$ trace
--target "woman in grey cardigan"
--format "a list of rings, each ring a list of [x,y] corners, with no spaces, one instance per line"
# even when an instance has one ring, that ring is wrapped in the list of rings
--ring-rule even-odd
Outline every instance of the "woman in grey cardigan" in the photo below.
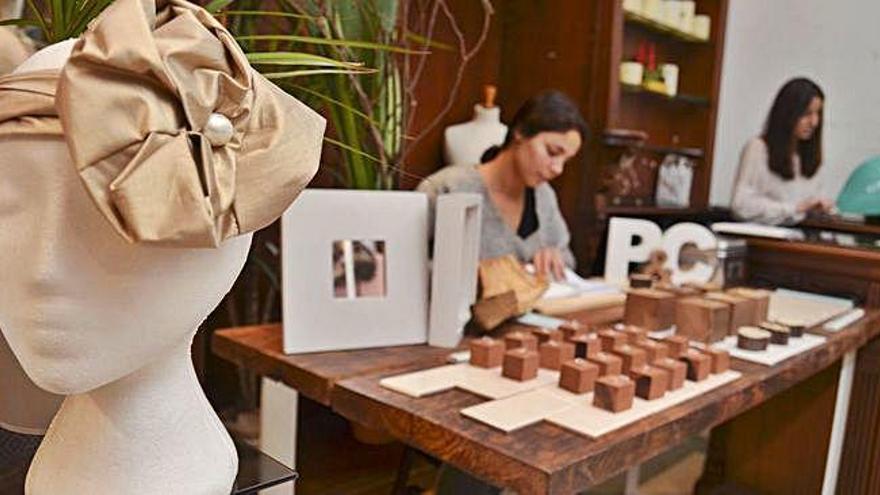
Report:
[[[532,262],[539,273],[562,277],[564,266],[574,268],[574,258],[568,246],[570,238],[568,229],[560,212],[555,193],[548,183],[562,173],[567,160],[576,155],[588,135],[587,126],[576,105],[567,96],[557,91],[545,91],[531,98],[517,111],[503,144],[489,149],[484,155],[482,165],[469,164],[455,165],[441,170],[424,180],[417,188],[435,199],[437,195],[450,192],[474,192],[483,196],[483,212],[480,257],[485,259],[514,253],[522,262]]]

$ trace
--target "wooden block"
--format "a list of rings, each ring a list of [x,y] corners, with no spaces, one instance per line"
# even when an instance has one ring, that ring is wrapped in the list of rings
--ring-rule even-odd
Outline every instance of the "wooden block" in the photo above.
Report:
[[[561,331],[544,328],[540,327],[536,327],[531,330],[531,332],[538,340],[538,345],[542,344],[551,340],[561,342],[563,338],[563,335]]]
[[[613,412],[620,412],[631,408],[632,406],[635,393],[635,383],[627,377],[622,375],[614,375],[612,376],[604,376],[596,380],[594,394],[594,406]]]
[[[698,350],[711,358],[711,372],[715,374],[719,374],[727,371],[730,367],[730,356],[728,352],[724,350],[716,349],[709,347]]]
[[[687,337],[680,335],[672,335],[661,340],[669,349],[669,357],[676,358],[676,359],[683,355],[690,347],[690,342]]]
[[[569,340],[570,343],[574,344],[575,348],[575,357],[580,358],[586,358],[594,355],[602,351],[602,345],[600,340],[596,334],[582,334]]]
[[[752,325],[757,325],[768,319],[769,307],[769,301],[771,292],[766,290],[740,287],[727,290],[728,293],[753,300],[755,304]]]
[[[684,362],[677,359],[669,358],[664,358],[655,362],[653,365],[658,368],[663,369],[670,373],[669,382],[669,390],[677,390],[683,386],[687,372],[687,364]]]
[[[687,282],[682,285],[685,287],[695,289],[703,293],[714,292],[720,291],[723,287],[719,284],[714,282],[707,282],[703,283],[695,282]]]
[[[770,332],[756,327],[747,326],[738,329],[738,337],[737,346],[740,348],[745,350],[760,351],[766,350],[768,344],[769,344],[771,336]]]
[[[663,396],[669,388],[670,377],[670,373],[663,369],[651,366],[643,366],[643,367],[631,370],[628,374],[635,383],[635,395],[646,400],[654,400]]]
[[[651,289],[635,289],[628,292],[625,305],[624,323],[637,326],[649,331],[654,331],[670,327],[675,322],[675,304],[676,296],[668,292]]]
[[[567,341],[578,335],[586,334],[588,330],[587,326],[575,320],[569,320],[561,324],[558,329],[563,333],[563,339]]]
[[[788,327],[776,323],[766,322],[762,322],[759,327],[771,333],[770,340],[771,343],[781,345],[787,345],[789,340],[790,332]]]
[[[633,344],[642,339],[648,337],[648,332],[642,328],[632,325],[618,324],[614,326],[614,330],[626,335],[628,343]]]
[[[531,351],[537,351],[538,339],[532,334],[520,331],[516,331],[508,334],[504,337],[505,346],[507,350],[523,347]]]
[[[710,343],[720,341],[727,335],[730,322],[730,310],[727,304],[702,298],[685,298],[679,300],[676,307],[676,333],[695,341]]]
[[[562,363],[575,359],[575,345],[571,343],[552,340],[546,342],[539,345],[539,362],[541,368],[555,370],[559,370]]]
[[[752,325],[756,306],[756,302],[752,299],[721,292],[711,292],[704,295],[708,299],[724,303],[728,305],[730,312],[730,320],[727,335],[735,335],[738,327]]]
[[[636,289],[645,288],[651,288],[654,282],[653,277],[649,275],[641,274],[631,274],[629,277],[630,284],[630,288]]]
[[[621,374],[622,370],[622,361],[620,357],[606,352],[599,352],[592,356],[587,356],[587,360],[599,367],[599,372],[600,376],[617,375]]]
[[[524,347],[519,347],[506,352],[503,359],[502,374],[503,376],[514,380],[525,381],[533,379],[537,377],[539,357],[537,352],[531,351]]]
[[[599,374],[599,370],[598,366],[583,359],[577,358],[562,364],[560,371],[560,377],[559,386],[564,389],[576,394],[582,394],[587,393],[593,390],[595,382]]]
[[[636,347],[626,344],[613,348],[612,353],[622,359],[622,374],[629,375],[632,370],[644,367],[647,363],[647,355],[645,351]]]
[[[494,368],[502,365],[505,351],[505,346],[503,342],[487,337],[472,340],[469,345],[470,351],[470,364],[478,367],[487,368]]]
[[[702,295],[705,292],[693,286],[685,285],[680,286],[669,283],[655,284],[655,289],[673,294],[676,298],[697,297]]]
[[[609,352],[616,347],[627,343],[628,339],[627,335],[621,333],[615,330],[605,329],[597,333],[602,345],[602,351]]]
[[[643,337],[637,341],[632,345],[646,352],[648,364],[651,364],[658,360],[669,357],[669,347],[666,345],[653,340],[649,338]]]
[[[518,305],[514,291],[509,291],[490,297],[481,299],[475,303],[472,307],[473,318],[479,327],[487,331],[496,328],[504,322],[518,314]]]
[[[682,361],[687,365],[687,379],[694,381],[701,381],[707,378],[711,371],[711,358],[708,356],[694,349],[689,349],[686,353],[679,358]]]

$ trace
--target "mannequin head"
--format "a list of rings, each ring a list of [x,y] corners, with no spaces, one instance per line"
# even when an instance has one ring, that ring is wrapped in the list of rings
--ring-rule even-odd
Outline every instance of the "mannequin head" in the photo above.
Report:
[[[4,273],[0,295],[0,327],[28,375],[41,387],[58,394],[83,393],[122,378],[188,343],[197,327],[217,305],[233,284],[247,257],[251,235],[235,237],[216,249],[186,249],[153,247],[125,242],[102,216],[83,187],[68,156],[66,144],[59,138],[3,138],[0,160],[0,238],[0,273]],[[70,48],[55,46],[38,53],[22,66],[19,71],[62,66]]]

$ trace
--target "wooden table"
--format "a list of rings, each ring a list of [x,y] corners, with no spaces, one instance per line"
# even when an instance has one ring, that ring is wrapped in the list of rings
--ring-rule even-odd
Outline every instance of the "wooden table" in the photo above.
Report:
[[[448,351],[421,346],[290,356],[281,355],[280,330],[263,327],[219,331],[214,343],[215,352],[251,369],[274,377],[331,407],[342,416],[365,425],[386,430],[405,443],[472,473],[496,485],[512,488],[523,494],[540,493],[573,493],[583,490],[671,448],[689,436],[724,422],[836,364],[846,352],[861,347],[880,332],[880,311],[870,311],[864,319],[836,334],[829,334],[825,345],[771,368],[734,360],[733,368],[743,373],[743,377],[735,382],[595,440],[584,437],[546,423],[531,426],[510,434],[503,434],[460,415],[460,409],[481,402],[477,396],[456,390],[425,398],[414,399],[384,389],[377,383],[381,377],[442,364]]]

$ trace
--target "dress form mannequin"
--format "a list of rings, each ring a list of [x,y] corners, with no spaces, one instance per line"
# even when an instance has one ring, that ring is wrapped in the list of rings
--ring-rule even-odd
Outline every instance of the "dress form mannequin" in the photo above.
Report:
[[[52,423],[28,473],[26,494],[229,494],[238,467],[234,445],[201,390],[188,351],[196,328],[228,291],[245,263],[252,236],[233,237],[216,249],[163,248],[125,242],[99,213],[76,173],[64,141],[59,137],[3,139],[0,160],[0,237],[0,273],[4,274],[4,290],[0,292],[0,327],[26,372],[36,384],[51,392],[67,396]],[[16,72],[62,67],[73,43],[65,42],[39,52]]]
[[[451,126],[446,129],[444,135],[444,152],[446,165],[478,164],[483,153],[492,146],[503,144],[507,131],[507,126],[500,122],[500,108],[494,104],[496,90],[494,86],[487,85],[485,89],[484,103],[475,105],[474,110],[474,117],[471,121]]]
[[[10,72],[32,54],[33,50],[31,45],[24,36],[20,33],[16,27],[0,27],[0,62],[0,76]],[[0,20],[19,18],[22,14],[23,0],[0,0]]]

